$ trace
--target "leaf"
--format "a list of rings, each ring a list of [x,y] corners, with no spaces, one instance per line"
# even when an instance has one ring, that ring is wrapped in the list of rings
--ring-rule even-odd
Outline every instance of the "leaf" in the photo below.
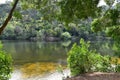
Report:
[[[22,19],[22,14],[18,11],[14,11],[13,16],[17,18],[18,19]]]

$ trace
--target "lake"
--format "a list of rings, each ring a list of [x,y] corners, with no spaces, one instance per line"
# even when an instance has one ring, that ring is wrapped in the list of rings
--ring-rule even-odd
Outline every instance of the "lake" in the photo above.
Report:
[[[68,50],[67,51],[67,47],[66,49],[61,42],[38,42],[22,41],[3,41],[4,46],[4,50],[12,55],[13,61],[14,59],[14,64],[21,64],[31,62],[29,63],[34,62],[54,62],[58,63],[62,61],[64,61],[62,62],[66,61],[66,56],[67,56],[66,54]]]
[[[39,75],[43,75],[56,71],[60,64],[61,65],[65,68],[67,63],[66,64],[67,53],[72,45],[71,41],[63,42],[38,42],[22,41],[9,41],[5,40],[7,41],[2,41],[4,50],[10,54],[11,54],[12,58],[13,58],[14,70],[14,75],[13,73],[14,78],[10,80],[16,80],[17,77],[21,75],[22,75],[22,79],[17,79],[20,80],[27,80],[28,77],[39,76]],[[95,49],[103,55],[110,54],[108,55],[112,55],[115,52],[110,48],[112,48],[110,44],[112,43],[108,41],[94,41],[92,42],[91,43],[91,49]],[[15,76],[16,74],[17,76]],[[41,78],[40,80],[42,80]]]
[[[12,58],[13,58],[14,70],[12,75],[12,79],[9,80],[27,80],[28,78],[32,78],[36,76],[36,77],[39,76],[41,77],[47,75],[47,74],[55,72],[60,65],[63,65],[61,66],[66,67],[66,61],[68,49],[67,47],[71,42],[67,41],[69,42],[38,42],[22,41],[9,41],[5,40],[7,41],[2,41],[3,45],[3,49],[10,54],[11,54]],[[41,78],[40,80],[42,80]]]

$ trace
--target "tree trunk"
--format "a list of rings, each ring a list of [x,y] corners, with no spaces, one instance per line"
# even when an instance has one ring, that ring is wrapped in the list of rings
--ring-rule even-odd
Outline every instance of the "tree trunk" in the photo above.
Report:
[[[7,25],[10,20],[11,20],[12,16],[13,13],[19,0],[16,0],[8,16],[3,24],[0,28],[0,36],[1,34]]]

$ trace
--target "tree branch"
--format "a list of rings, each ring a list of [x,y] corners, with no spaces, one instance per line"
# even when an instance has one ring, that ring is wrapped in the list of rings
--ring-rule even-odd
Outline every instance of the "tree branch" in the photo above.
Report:
[[[10,20],[11,20],[12,16],[13,13],[19,0],[16,0],[8,16],[3,24],[0,28],[0,36],[7,25]]]

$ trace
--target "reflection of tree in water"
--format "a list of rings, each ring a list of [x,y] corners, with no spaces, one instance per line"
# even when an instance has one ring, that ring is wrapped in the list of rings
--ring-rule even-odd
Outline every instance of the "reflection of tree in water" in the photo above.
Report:
[[[47,60],[58,61],[56,60],[63,58],[61,59],[66,59],[66,53],[67,53],[63,47],[62,46],[60,42],[49,42],[45,43],[44,41],[44,43],[39,42],[37,43],[39,47],[40,46],[38,50],[39,57],[40,56],[41,56],[43,60],[49,59]]]
[[[4,42],[4,48],[7,52],[11,53],[13,57],[15,62],[21,62],[19,63],[25,62],[29,62],[44,61],[51,61],[58,62],[59,59],[67,60],[66,59],[67,50],[66,52],[65,49],[62,45],[61,42],[36,42],[20,41],[6,41],[8,42]]]
[[[71,43],[71,41],[65,41],[67,42],[62,42],[62,46],[67,47],[69,47]]]
[[[113,42],[109,41],[94,41],[90,43],[92,44],[91,45],[90,49],[96,49],[96,51],[103,55],[111,55],[111,57],[114,53],[114,51],[112,49]]]

